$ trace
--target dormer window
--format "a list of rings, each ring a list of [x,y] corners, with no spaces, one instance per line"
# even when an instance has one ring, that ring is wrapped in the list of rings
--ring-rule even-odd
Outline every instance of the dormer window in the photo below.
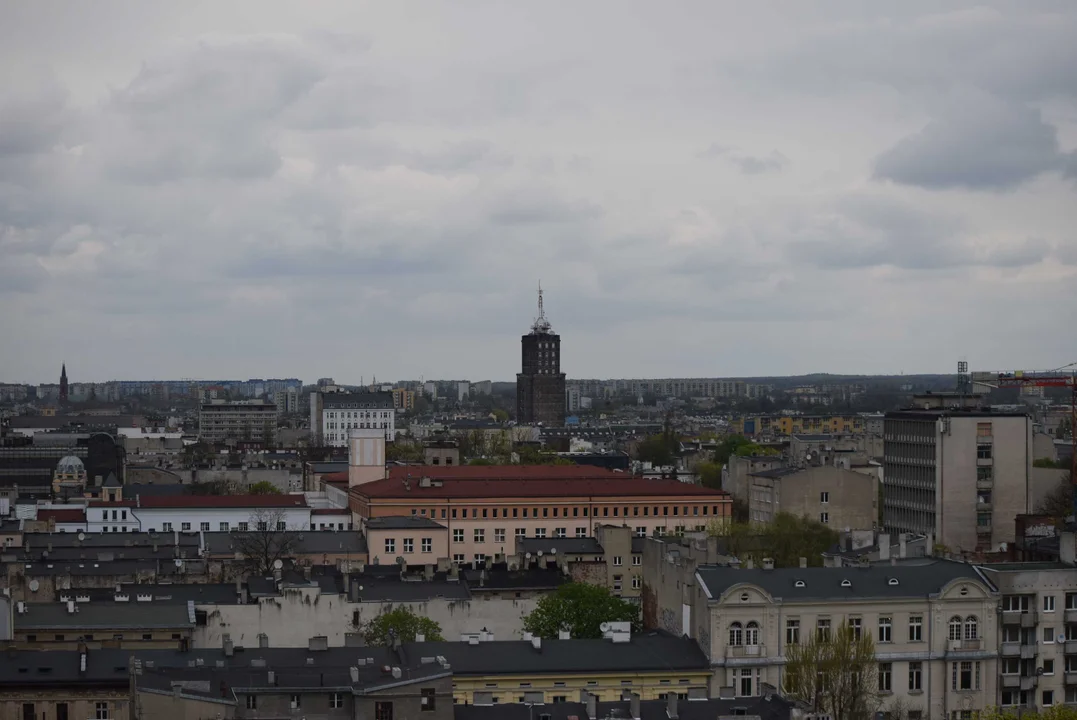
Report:
[[[888,579],[888,584],[892,586],[895,586],[899,584],[898,578],[894,578],[892,577]]]
[[[847,579],[841,581],[841,587],[851,587],[852,583]]]
[[[805,587],[805,582],[802,580],[796,580],[795,583],[795,587],[800,588],[801,588]]]

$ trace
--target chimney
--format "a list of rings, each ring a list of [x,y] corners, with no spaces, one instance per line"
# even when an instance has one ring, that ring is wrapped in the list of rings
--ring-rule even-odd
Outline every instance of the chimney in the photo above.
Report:
[[[264,633],[258,633],[258,648],[268,648],[269,646],[268,635]]]
[[[328,640],[327,636],[314,636],[308,640],[308,651],[313,652],[320,652],[328,650]]]
[[[927,533],[924,540],[925,549],[924,554],[929,557],[934,555],[934,551],[935,541],[933,533]]]
[[[567,640],[571,639],[571,634],[569,630],[563,629],[558,631],[558,640]]]
[[[671,720],[675,720],[679,717],[677,704],[678,702],[678,697],[676,691],[670,691],[666,693],[667,705],[667,715]]]
[[[492,568],[492,558],[488,556],[485,560],[485,568],[488,570]]]
[[[268,683],[271,687],[276,685],[276,676],[275,671],[271,670],[268,673]]]
[[[541,641],[542,641],[541,637],[533,636],[531,640],[532,646],[536,651],[541,652]]]
[[[425,634],[421,633],[417,633],[415,636],[415,640],[413,640],[417,643],[420,643],[425,642]]]
[[[80,673],[85,674],[87,670],[87,665],[88,647],[85,642],[80,641],[78,644],[78,651],[80,658]]]
[[[222,637],[222,641],[223,651],[225,657],[232,657],[234,654],[234,643],[230,638],[230,634],[225,633]]]
[[[1077,542],[1075,542],[1075,536],[1074,532],[1062,532],[1059,538],[1059,556],[1060,562],[1072,565],[1077,561]]]
[[[359,668],[354,666],[350,667],[350,675],[352,684],[357,684],[359,680]]]
[[[632,720],[641,720],[641,715],[640,702],[641,698],[639,693],[634,692],[630,694],[630,712]]]
[[[70,615],[75,613],[75,600],[67,600],[67,611]]]
[[[429,563],[424,566],[424,579],[428,582],[432,581],[434,577],[434,565]]]
[[[597,720],[597,696],[586,691],[583,691],[586,707],[588,720]]]
[[[799,567],[802,568],[807,568],[808,564],[807,563],[807,558],[805,557],[800,557],[799,560]]]
[[[907,557],[907,550],[908,534],[903,532],[899,534],[899,558],[904,559]]]
[[[881,533],[878,535],[879,557],[879,561],[885,561],[890,559],[890,535],[887,533]]]
[[[774,560],[771,558],[764,558],[762,564],[763,570],[774,570]]]

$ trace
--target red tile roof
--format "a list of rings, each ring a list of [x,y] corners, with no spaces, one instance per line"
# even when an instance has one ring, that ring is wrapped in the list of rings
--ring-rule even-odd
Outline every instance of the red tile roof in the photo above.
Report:
[[[75,509],[40,509],[37,514],[38,521],[47,521],[51,519],[58,523],[82,523],[86,522],[85,510]]]
[[[420,487],[419,476],[412,476],[409,489],[405,489],[404,479],[396,476],[352,487],[350,494],[375,499],[415,498],[424,499],[488,498],[492,499],[534,497],[576,498],[647,497],[688,497],[704,501],[725,502],[729,496],[725,492],[674,480],[646,479],[609,472],[605,476],[588,478],[562,477],[520,477],[514,478],[499,476],[478,479],[466,478],[455,479],[442,476],[442,486]],[[490,470],[494,466],[485,466],[483,470]]]
[[[307,507],[305,496],[298,494],[260,494],[258,495],[190,495],[168,496],[149,496],[140,498],[137,506],[143,508],[214,508]],[[136,501],[126,500],[122,502],[95,501],[91,503],[91,507],[136,507]]]

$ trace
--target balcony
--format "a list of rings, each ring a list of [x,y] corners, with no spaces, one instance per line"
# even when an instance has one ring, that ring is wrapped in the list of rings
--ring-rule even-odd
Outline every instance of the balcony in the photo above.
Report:
[[[974,651],[980,651],[983,647],[983,639],[948,640],[948,651],[955,653]]]
[[[977,479],[976,484],[976,490],[989,490],[993,489],[993,479]]]
[[[1077,654],[1077,639],[1066,639],[1064,646],[1064,654],[1070,655]]]
[[[726,646],[726,658],[753,658],[766,657],[765,646],[761,645],[747,645],[743,646]]]
[[[1037,622],[1037,612],[1032,610],[1024,611],[1011,611],[1004,610],[1002,614],[1002,625],[1019,625],[1024,628],[1031,628],[1036,626]]]
[[[1021,653],[1021,646],[1020,642],[1003,642],[1001,644],[1000,653],[1001,657],[1020,657]]]
[[[1077,608],[1066,608],[1064,612],[1064,622],[1069,623],[1077,623]]]
[[[992,532],[992,527],[989,525],[977,525],[976,530],[976,535],[987,536],[991,536]],[[978,505],[977,508],[987,510],[990,506]]]
[[[1022,645],[1020,651],[1020,657],[1023,659],[1030,659],[1035,658],[1038,653],[1038,645],[1034,644],[1027,645]]]
[[[976,467],[989,467],[993,466],[993,458],[977,458],[976,463]]]
[[[1016,689],[1020,687],[1021,681],[1022,678],[1018,675],[1009,674],[1001,676],[1001,686],[1005,689]]]
[[[1071,671],[1067,670],[1064,674],[1064,684],[1068,686],[1077,686],[1077,671]]]

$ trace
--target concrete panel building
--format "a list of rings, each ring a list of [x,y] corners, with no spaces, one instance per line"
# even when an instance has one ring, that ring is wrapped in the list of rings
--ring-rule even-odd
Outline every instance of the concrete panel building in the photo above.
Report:
[[[890,533],[932,534],[938,542],[955,551],[994,550],[1014,540],[1015,516],[1033,511],[1036,498],[1032,475],[1033,420],[1025,413],[1002,413],[979,409],[924,408],[886,413],[884,439],[884,525]]]
[[[199,416],[199,439],[205,442],[218,443],[233,440],[274,441],[276,437],[278,414],[278,405],[260,401],[214,402],[202,403]]]

